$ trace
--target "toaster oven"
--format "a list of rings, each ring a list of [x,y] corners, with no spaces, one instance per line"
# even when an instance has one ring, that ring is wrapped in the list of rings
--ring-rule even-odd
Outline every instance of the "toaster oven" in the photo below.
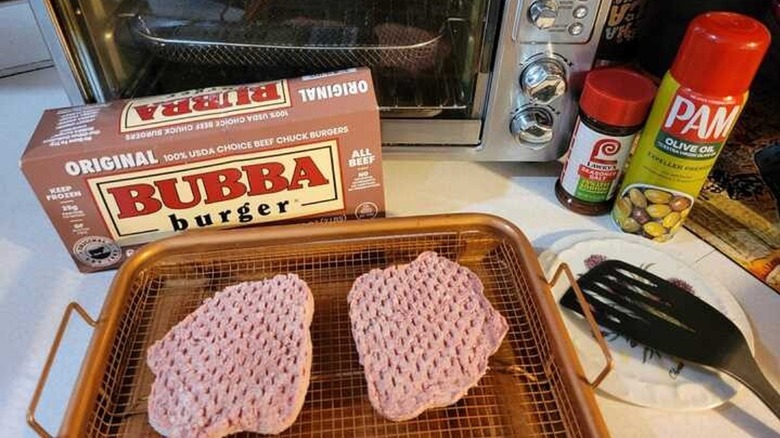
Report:
[[[610,1],[606,0],[124,0],[30,0],[32,6],[72,104],[103,102],[114,99],[169,93],[194,88],[259,81],[366,65],[372,69],[381,116],[383,145],[385,153],[441,159],[552,161],[564,152],[577,111],[576,96],[585,72],[590,70]]]

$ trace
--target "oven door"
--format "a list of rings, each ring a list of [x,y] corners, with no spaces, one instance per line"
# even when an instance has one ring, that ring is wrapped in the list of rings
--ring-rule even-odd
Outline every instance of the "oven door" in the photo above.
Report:
[[[169,93],[195,88],[260,81],[367,65],[372,69],[383,122],[383,142],[398,145],[479,145],[501,1],[495,0],[48,0],[31,0],[73,104]]]

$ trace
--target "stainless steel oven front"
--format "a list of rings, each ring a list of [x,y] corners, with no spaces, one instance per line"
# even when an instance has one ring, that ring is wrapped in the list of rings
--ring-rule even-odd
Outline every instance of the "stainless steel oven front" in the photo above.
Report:
[[[79,104],[174,92],[192,88],[265,80],[364,65],[372,68],[382,119],[382,135],[386,154],[444,159],[543,161],[557,159],[565,149],[577,109],[576,98],[584,73],[591,68],[610,0],[123,0],[30,0],[32,6],[72,103]]]

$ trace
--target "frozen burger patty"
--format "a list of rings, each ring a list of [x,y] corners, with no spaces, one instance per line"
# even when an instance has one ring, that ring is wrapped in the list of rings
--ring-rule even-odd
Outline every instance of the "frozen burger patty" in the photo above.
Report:
[[[367,383],[369,398],[373,406],[382,416],[395,421],[412,419],[430,408],[450,405],[462,398],[486,373],[489,356],[496,352],[508,329],[507,322],[491,305],[484,295],[482,283],[472,271],[432,252],[424,252],[414,261],[406,265],[393,266],[383,270],[375,269],[359,277],[354,283],[348,297],[351,328]]]
[[[247,282],[231,286],[216,294],[174,327],[148,350],[147,362],[155,377],[148,403],[149,423],[161,434],[171,437],[218,437],[242,431],[270,434],[280,433],[292,425],[302,408],[309,383],[312,360],[312,345],[310,331],[314,305],[312,295],[306,283],[293,273],[257,282]]]

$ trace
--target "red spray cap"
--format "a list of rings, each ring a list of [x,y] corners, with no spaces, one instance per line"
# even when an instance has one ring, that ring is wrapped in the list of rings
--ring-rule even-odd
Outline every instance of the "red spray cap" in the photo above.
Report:
[[[770,32],[761,22],[747,16],[726,12],[710,12],[698,16],[692,20],[687,30],[670,71],[672,76],[683,86],[705,95],[722,96],[739,95],[747,91],[753,78],[770,43]]]

